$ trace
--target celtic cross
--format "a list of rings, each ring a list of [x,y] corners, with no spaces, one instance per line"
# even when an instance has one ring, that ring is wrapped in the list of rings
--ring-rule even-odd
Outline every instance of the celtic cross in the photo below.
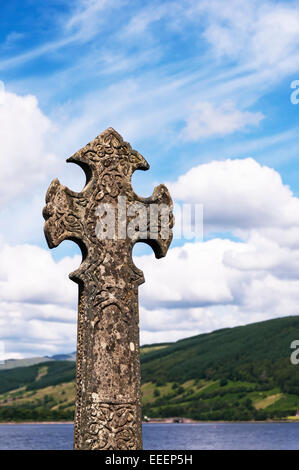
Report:
[[[50,248],[56,247],[64,240],[72,240],[78,244],[82,252],[82,264],[69,277],[79,285],[77,341],[76,388],[74,449],[142,449],[141,414],[141,399],[139,335],[138,286],[144,282],[143,273],[134,264],[131,256],[134,243],[143,241],[152,247],[157,258],[165,256],[172,239],[171,229],[173,225],[172,202],[167,188],[163,185],[156,187],[151,198],[137,197],[131,186],[131,176],[136,169],[147,170],[149,166],[145,159],[127,143],[122,138],[114,129],[109,128],[67,160],[79,165],[86,173],[86,184],[82,192],[73,192],[63,185],[56,179],[51,183],[46,196],[46,205],[43,212],[45,220],[45,235]]]

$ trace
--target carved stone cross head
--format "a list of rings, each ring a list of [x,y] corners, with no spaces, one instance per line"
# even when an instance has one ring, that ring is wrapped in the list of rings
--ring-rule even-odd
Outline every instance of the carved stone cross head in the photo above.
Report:
[[[141,420],[141,399],[139,343],[138,285],[144,282],[143,273],[132,262],[132,249],[135,243],[141,241],[151,245],[157,258],[165,256],[172,239],[173,216],[172,211],[172,201],[167,189],[163,184],[156,187],[151,198],[141,198],[134,193],[131,184],[131,176],[136,169],[147,170],[149,166],[145,159],[127,143],[122,138],[114,129],[109,128],[66,161],[79,164],[86,174],[86,184],[82,192],[73,192],[55,180],[51,183],[46,196],[46,204],[43,214],[46,221],[44,229],[49,248],[57,247],[63,240],[72,240],[80,246],[83,258],[80,267],[70,274],[70,278],[79,284],[79,298],[76,384],[75,434],[74,445],[76,449],[142,449]]]

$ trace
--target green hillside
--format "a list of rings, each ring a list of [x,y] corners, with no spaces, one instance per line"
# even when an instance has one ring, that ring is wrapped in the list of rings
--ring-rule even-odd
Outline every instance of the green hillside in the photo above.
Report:
[[[141,350],[143,407],[143,414],[150,417],[183,417],[201,420],[235,420],[294,419],[299,407],[299,366],[290,364],[290,345],[293,340],[299,339],[299,317],[287,317],[233,328],[223,329],[207,334],[203,334],[172,343],[146,345]],[[73,419],[75,362],[51,360],[33,365],[6,370],[0,370],[0,421],[35,420],[69,420]]]

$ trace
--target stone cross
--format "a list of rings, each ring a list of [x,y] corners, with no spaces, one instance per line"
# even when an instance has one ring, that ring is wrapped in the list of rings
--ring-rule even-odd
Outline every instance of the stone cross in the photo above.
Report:
[[[46,221],[44,229],[49,248],[57,247],[63,240],[72,240],[78,244],[82,252],[82,263],[77,270],[70,274],[70,278],[79,285],[79,298],[78,315],[74,449],[128,449],[133,450],[142,448],[142,433],[139,335],[138,286],[144,282],[143,272],[134,265],[131,257],[133,245],[141,240],[152,247],[157,258],[165,256],[171,242],[173,221],[171,196],[164,185],[157,186],[150,198],[137,197],[131,186],[131,176],[136,169],[147,170],[149,166],[145,159],[127,143],[122,138],[114,129],[109,128],[67,160],[79,165],[86,173],[86,184],[82,192],[73,192],[63,185],[56,179],[51,183],[46,196],[46,205],[42,213]]]

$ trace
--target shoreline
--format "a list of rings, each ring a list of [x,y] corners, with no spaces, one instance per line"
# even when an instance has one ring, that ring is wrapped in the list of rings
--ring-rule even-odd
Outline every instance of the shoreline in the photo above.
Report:
[[[262,420],[256,421],[258,420],[237,421],[198,421],[192,420],[194,421],[183,422],[179,423],[170,421],[150,421],[144,422],[141,424],[216,424],[236,424],[257,423],[255,424],[264,423],[271,423],[269,424],[278,423],[299,423],[299,419],[297,420]]]
[[[74,422],[72,421],[9,421],[5,422],[0,422],[0,425],[36,425],[55,424],[74,424]]]
[[[157,420],[143,421],[142,424],[215,424],[213,425],[220,424],[238,424],[255,423],[259,424],[260,423],[271,423],[269,424],[278,423],[299,423],[299,416],[297,420],[272,420],[254,421],[255,420],[242,421],[197,421],[189,419],[184,422],[175,422],[168,420]],[[58,425],[67,424],[74,424],[74,421],[9,421],[5,422],[0,422],[0,426],[3,425],[35,425],[60,424]]]

